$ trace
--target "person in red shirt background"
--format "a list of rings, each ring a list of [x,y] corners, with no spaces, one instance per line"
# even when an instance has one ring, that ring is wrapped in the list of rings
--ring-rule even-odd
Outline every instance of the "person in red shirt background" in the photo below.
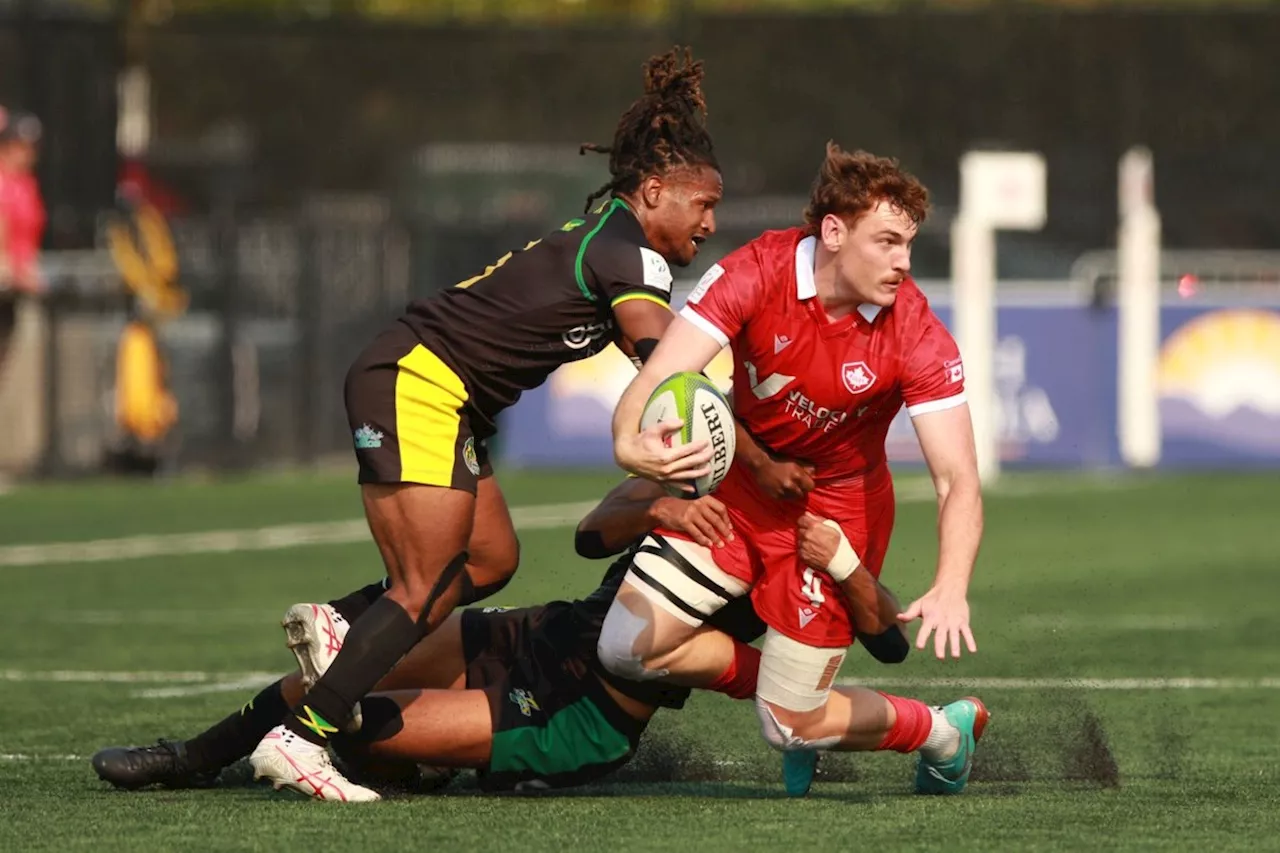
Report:
[[[2,363],[16,324],[17,295],[39,293],[45,286],[36,262],[46,223],[46,213],[34,173],[42,130],[40,120],[32,114],[8,111],[0,106],[0,363]]]
[[[33,115],[15,112],[7,112],[0,108],[0,248],[5,264],[5,287],[32,294],[42,289],[42,282],[36,261],[46,222],[45,210],[34,173],[42,130],[40,120]]]

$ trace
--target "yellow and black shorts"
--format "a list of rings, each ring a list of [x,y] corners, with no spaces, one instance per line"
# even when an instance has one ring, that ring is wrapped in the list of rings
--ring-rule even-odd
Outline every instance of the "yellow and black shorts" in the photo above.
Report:
[[[348,372],[344,390],[346,409],[359,465],[359,483],[411,483],[454,488],[475,494],[478,480],[493,474],[484,443],[474,437],[466,410],[469,394],[463,382],[445,363],[423,345],[409,328],[397,322],[361,353]]]

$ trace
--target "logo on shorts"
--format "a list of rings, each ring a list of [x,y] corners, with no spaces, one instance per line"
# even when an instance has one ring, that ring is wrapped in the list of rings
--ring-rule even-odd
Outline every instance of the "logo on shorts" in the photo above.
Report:
[[[366,423],[354,431],[354,439],[356,449],[360,450],[381,448],[383,437],[385,437],[383,433],[376,430]]]
[[[479,475],[480,469],[475,448],[475,442],[474,437],[468,437],[465,442],[463,448],[463,456],[467,469],[474,475]]]
[[[873,385],[877,378],[864,361],[845,363],[841,369],[841,373],[844,385],[851,394],[858,394],[863,393]]]
[[[508,698],[519,707],[520,712],[527,717],[531,717],[534,710],[541,710],[538,704],[530,692],[522,688],[516,688],[510,693]]]
[[[504,606],[486,606],[481,609],[481,614],[493,614],[504,613],[512,609],[512,608]]]

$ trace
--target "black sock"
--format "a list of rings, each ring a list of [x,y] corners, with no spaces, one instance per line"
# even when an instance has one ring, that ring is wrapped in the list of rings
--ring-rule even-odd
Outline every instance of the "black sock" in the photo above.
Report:
[[[387,587],[384,580],[366,586],[341,598],[328,602],[351,626],[378,600],[385,594]]]
[[[404,730],[404,722],[401,708],[397,702],[385,696],[376,694],[361,700],[363,721],[359,732],[352,734],[342,734],[335,736],[335,745],[341,751],[344,746],[367,746],[380,741],[388,740]]]
[[[427,632],[427,620],[415,621],[396,601],[383,597],[377,600],[352,626],[343,643],[343,647],[325,674],[285,719],[285,724],[296,734],[314,744],[323,745],[330,735],[346,727],[350,721],[353,706],[373,688]]]
[[[376,601],[386,592],[387,586],[385,580],[368,585],[341,598],[329,601],[328,603],[352,625]],[[476,586],[469,573],[464,571],[460,576],[462,591],[457,606],[465,607],[484,600],[496,594],[506,587],[511,579],[510,575],[493,583]]]
[[[496,582],[484,585],[476,586],[467,572],[462,572],[460,579],[462,590],[461,597],[457,606],[464,607],[486,599],[502,590],[508,584],[511,579],[510,575]]]
[[[215,772],[248,755],[281,719],[288,710],[281,691],[282,681],[277,681],[262,690],[241,709],[185,743],[189,764],[196,772]]]

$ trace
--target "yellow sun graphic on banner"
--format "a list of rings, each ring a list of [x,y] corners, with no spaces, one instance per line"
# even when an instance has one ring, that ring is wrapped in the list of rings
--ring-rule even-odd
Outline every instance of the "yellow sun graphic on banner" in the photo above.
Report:
[[[1198,317],[1177,330],[1162,346],[1158,368],[1158,385],[1161,396],[1182,398],[1210,417],[1223,418],[1245,406],[1268,415],[1280,416],[1280,313],[1255,308],[1217,311]]]

